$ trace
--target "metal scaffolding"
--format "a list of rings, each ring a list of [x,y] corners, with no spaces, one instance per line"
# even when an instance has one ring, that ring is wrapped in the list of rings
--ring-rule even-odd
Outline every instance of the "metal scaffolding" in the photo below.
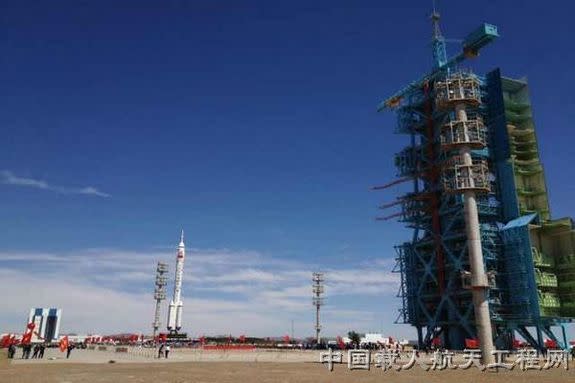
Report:
[[[461,62],[478,54],[479,50],[498,36],[496,27],[485,23],[463,40],[463,53],[447,60],[444,41],[439,28],[439,14],[434,11],[432,18],[434,67],[430,73],[400,90],[381,104],[380,109],[393,108],[399,118],[395,132],[409,136],[409,145],[396,154],[395,162],[400,180],[379,188],[389,187],[400,182],[411,182],[412,190],[381,209],[399,207],[399,211],[382,219],[397,218],[413,231],[412,239],[396,247],[397,264],[394,270],[402,275],[398,295],[403,301],[397,322],[416,326],[420,348],[439,341],[447,348],[462,349],[472,340],[481,347],[484,360],[490,361],[494,342],[510,348],[517,333],[534,347],[543,350],[546,340],[552,340],[562,347],[567,347],[565,336],[561,339],[552,331],[552,327],[561,327],[575,315],[575,233],[571,219],[551,221],[542,166],[540,162],[526,83],[501,77],[498,68],[482,77],[460,67]]]

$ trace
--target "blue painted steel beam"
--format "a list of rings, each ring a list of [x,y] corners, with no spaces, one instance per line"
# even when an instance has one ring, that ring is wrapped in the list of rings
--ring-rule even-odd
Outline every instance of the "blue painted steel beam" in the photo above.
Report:
[[[475,57],[479,54],[479,50],[495,40],[499,36],[496,25],[484,23],[465,38],[463,44],[463,51],[457,55],[448,60],[444,60],[445,52],[445,39],[440,36],[435,37],[433,41],[433,52],[435,67],[431,72],[423,76],[418,80],[410,83],[406,86],[382,102],[378,107],[378,112],[388,108],[394,108],[400,105],[403,98],[411,92],[421,87],[426,82],[430,82],[448,72],[448,70],[466,59]]]

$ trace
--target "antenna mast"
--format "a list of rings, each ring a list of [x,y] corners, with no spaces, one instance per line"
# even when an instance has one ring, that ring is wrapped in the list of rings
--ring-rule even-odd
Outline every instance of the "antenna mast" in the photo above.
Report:
[[[436,68],[441,68],[447,64],[447,59],[446,42],[441,32],[440,25],[440,13],[436,9],[436,1],[433,1],[433,10],[430,17],[433,26],[432,43],[434,66]]]

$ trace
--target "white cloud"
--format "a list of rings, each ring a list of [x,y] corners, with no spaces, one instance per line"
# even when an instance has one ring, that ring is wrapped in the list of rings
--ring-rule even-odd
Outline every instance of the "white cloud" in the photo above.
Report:
[[[70,331],[108,333],[126,331],[149,331],[154,302],[151,295],[156,261],[167,261],[170,266],[169,278],[173,278],[175,251],[130,251],[111,249],[90,249],[71,252],[12,252],[0,253],[0,291],[5,291],[0,318],[0,331],[19,330],[23,325],[22,321],[30,307],[43,306],[64,308],[63,329]],[[311,265],[291,260],[287,261],[251,251],[233,251],[226,249],[192,249],[187,253],[184,280],[184,323],[192,335],[211,334],[244,333],[260,336],[282,335],[288,331],[292,318],[297,322],[296,335],[311,335],[314,317],[311,302]],[[378,302],[386,295],[394,305],[400,304],[393,297],[397,287],[397,278],[388,271],[373,269],[361,265],[356,268],[325,268],[327,282],[326,291],[330,305],[326,306],[323,324],[328,334],[342,334],[351,328],[356,329],[377,327],[379,306],[369,305],[358,308],[355,301],[369,297]],[[168,296],[171,296],[171,282],[168,286]]]
[[[94,187],[90,186],[87,187],[85,187],[78,189],[64,189],[67,190],[69,194],[70,193],[74,194],[77,193],[77,194],[92,195],[106,198],[111,196],[110,194],[106,193],[100,191]]]
[[[211,280],[215,282],[243,282],[252,283],[265,282],[269,283],[276,282],[282,279],[284,277],[279,274],[251,268],[246,269],[211,277]]]
[[[62,194],[75,194],[96,196],[106,198],[112,195],[103,192],[92,186],[89,186],[77,188],[63,187],[49,184],[46,181],[22,177],[16,175],[10,171],[4,170],[0,172],[0,179],[3,184],[33,188],[50,191]]]

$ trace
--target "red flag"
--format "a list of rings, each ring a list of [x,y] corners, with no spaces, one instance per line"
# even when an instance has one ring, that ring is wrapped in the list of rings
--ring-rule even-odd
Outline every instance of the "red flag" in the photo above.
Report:
[[[9,346],[10,345],[11,335],[9,334],[3,336],[0,342],[0,348],[5,348]]]
[[[521,340],[514,339],[513,342],[513,348],[520,348],[525,346],[524,342],[520,341]]]
[[[24,335],[23,335],[21,343],[25,345],[25,344],[29,344],[31,342],[32,334],[33,336],[33,331],[35,327],[35,323],[32,322],[27,325],[27,328]]]
[[[544,342],[545,347],[549,349],[554,349],[558,348],[558,346],[557,342],[551,339],[546,339]]]
[[[469,349],[478,349],[479,347],[479,340],[477,339],[470,339],[466,338],[465,341],[465,347]]]
[[[59,348],[61,352],[63,352],[67,350],[69,344],[68,340],[68,336],[64,336],[60,341],[59,344]]]

